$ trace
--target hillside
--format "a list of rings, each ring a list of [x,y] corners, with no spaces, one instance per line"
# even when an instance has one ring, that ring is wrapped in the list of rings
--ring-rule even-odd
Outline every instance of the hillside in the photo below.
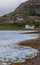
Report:
[[[40,0],[29,0],[27,1],[22,3],[15,9],[16,10],[8,14],[3,16],[4,18],[5,16],[11,18],[21,17],[22,19],[22,16],[25,20],[27,17],[26,16],[40,16]],[[37,17],[37,18],[38,18],[39,17]]]
[[[16,13],[15,16],[20,17],[21,16],[25,18],[23,19],[27,19],[27,16],[36,16],[40,16],[40,0],[30,0],[28,1],[27,1],[19,5],[20,6],[16,8],[15,13]],[[39,17],[37,17],[37,18],[38,18]]]
[[[40,15],[40,0],[31,0],[27,1],[23,3],[20,5],[19,6],[15,11],[18,13],[24,13],[22,14],[26,13],[24,14],[35,15]]]
[[[1,17],[0,18],[0,24],[9,24],[18,23],[22,24],[23,22],[23,25],[28,23],[29,24],[31,23],[29,22],[35,21],[40,22],[40,0],[29,0],[27,1],[22,3],[15,9],[16,10],[12,12]],[[20,21],[21,21],[21,22],[20,23]],[[33,24],[33,23],[32,22],[32,24]]]

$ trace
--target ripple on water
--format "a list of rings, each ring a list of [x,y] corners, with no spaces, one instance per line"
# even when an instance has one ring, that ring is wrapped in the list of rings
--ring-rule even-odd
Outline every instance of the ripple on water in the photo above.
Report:
[[[0,61],[4,62],[2,63],[7,62],[24,62],[26,58],[32,57],[30,58],[32,58],[36,56],[37,56],[38,50],[34,49],[30,47],[25,46],[13,45],[7,45],[9,46],[4,46],[0,47],[0,49],[3,49],[3,51],[0,50]]]
[[[0,64],[1,65],[7,65],[11,62],[24,62],[26,58],[32,57],[32,58],[36,56],[37,56],[38,50],[32,48],[27,46],[20,46],[16,43],[23,41],[31,39],[33,39],[37,38],[37,35],[33,34],[25,34],[21,35],[23,34],[17,34],[22,32],[21,31],[0,31],[0,62],[3,64]],[[16,38],[16,42],[15,40]],[[24,31],[23,30],[23,32],[24,32]],[[13,44],[12,45],[12,43],[13,43]]]

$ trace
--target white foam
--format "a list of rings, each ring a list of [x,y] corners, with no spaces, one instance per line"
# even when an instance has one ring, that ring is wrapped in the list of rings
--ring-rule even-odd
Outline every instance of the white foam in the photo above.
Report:
[[[5,58],[6,58],[7,61],[10,61],[10,59],[12,63],[12,61],[15,62],[24,62],[26,57],[35,57],[37,55],[38,51],[37,50],[30,47],[22,46],[20,46],[16,45],[18,46],[14,45],[11,45],[7,46],[5,47],[7,48],[3,47],[3,51],[1,52],[0,53],[0,57]]]

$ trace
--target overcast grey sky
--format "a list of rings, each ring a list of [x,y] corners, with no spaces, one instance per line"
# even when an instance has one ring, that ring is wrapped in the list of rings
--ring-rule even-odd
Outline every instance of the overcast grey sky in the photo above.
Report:
[[[28,0],[0,0],[0,16],[8,13],[13,11],[13,9],[14,11],[16,7],[19,6],[20,3],[27,1]]]

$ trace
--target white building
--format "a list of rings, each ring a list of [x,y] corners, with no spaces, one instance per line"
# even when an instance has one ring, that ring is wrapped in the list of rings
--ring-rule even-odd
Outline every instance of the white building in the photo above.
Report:
[[[34,29],[34,26],[26,25],[25,24],[25,29]]]

